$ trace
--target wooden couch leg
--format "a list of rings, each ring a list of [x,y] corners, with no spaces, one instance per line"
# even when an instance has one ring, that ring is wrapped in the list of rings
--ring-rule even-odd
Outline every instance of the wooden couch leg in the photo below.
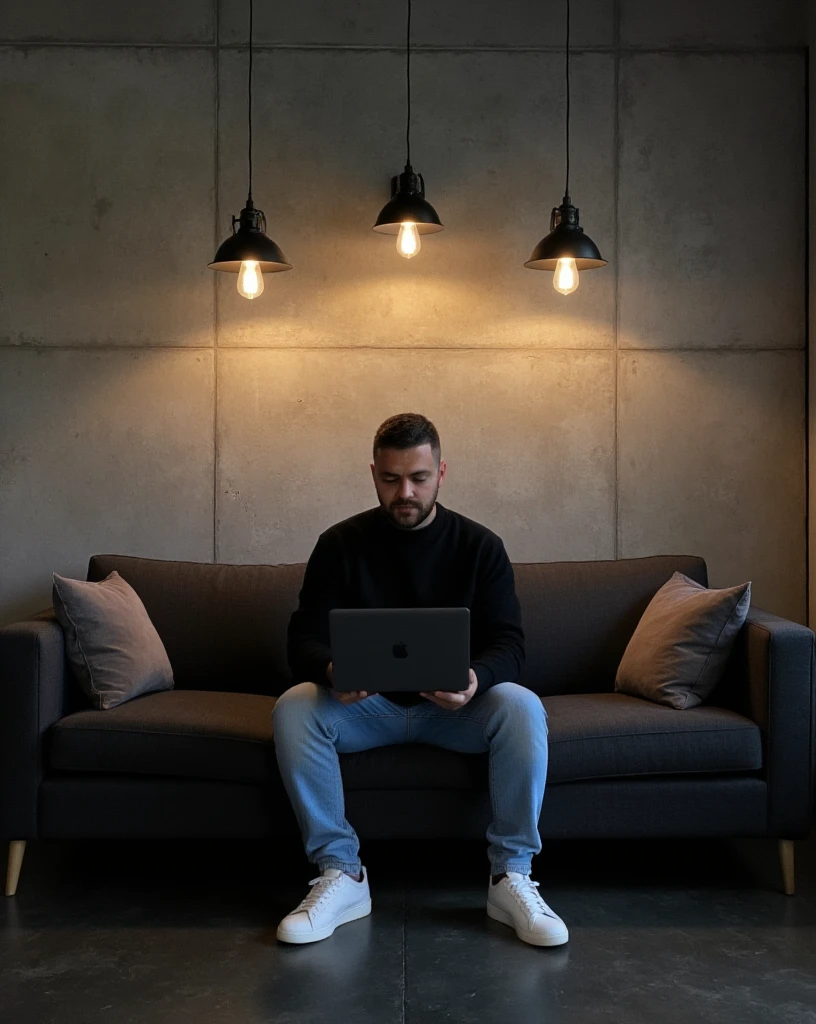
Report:
[[[15,895],[16,891],[26,845],[26,841],[10,841],[9,846],[6,885],[5,895],[10,896]]]
[[[794,841],[790,840],[778,839],[778,848],[780,863],[782,870],[784,890],[787,895],[793,895],[795,891],[794,876]]]

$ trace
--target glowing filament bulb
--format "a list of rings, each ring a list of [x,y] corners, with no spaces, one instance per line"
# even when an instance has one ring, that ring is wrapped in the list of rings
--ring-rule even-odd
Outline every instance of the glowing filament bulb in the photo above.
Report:
[[[407,221],[402,223],[398,234],[397,243],[397,250],[399,254],[407,259],[411,258],[419,252],[421,246],[420,237],[414,222]]]
[[[579,282],[579,273],[573,258],[560,258],[557,262],[555,271],[553,284],[555,289],[562,294],[567,295],[572,293],[578,288]]]
[[[238,276],[237,289],[240,295],[248,299],[253,299],[259,296],[264,290],[264,286],[263,275],[259,267],[259,262],[255,260],[243,260]]]

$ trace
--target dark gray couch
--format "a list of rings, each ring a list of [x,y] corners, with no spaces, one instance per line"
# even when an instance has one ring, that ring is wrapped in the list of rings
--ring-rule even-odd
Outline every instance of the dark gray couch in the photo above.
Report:
[[[138,592],[167,649],[174,672],[175,690],[145,695],[108,711],[92,710],[67,669],[61,629],[51,610],[0,629],[0,836],[10,842],[6,895],[15,894],[26,839],[138,837],[300,837],[275,762],[271,718],[275,698],[292,685],[286,661],[286,628],[297,601],[305,565],[226,565],[102,555],[90,559],[88,579],[98,581],[115,568]],[[814,774],[814,634],[810,629],[753,608],[740,633],[723,678],[708,702],[682,712],[613,692],[615,671],[628,640],[651,597],[676,569],[707,585],[706,563],[694,556],[660,556],[613,561],[514,564],[528,652],[521,682],[541,696],[548,712],[550,755],[547,787],[539,826],[542,839],[569,837],[769,836],[778,838],[786,892],[793,892],[793,841],[809,834]],[[340,755],[349,818],[361,837],[483,837],[490,820],[486,755],[466,755],[416,743]]]

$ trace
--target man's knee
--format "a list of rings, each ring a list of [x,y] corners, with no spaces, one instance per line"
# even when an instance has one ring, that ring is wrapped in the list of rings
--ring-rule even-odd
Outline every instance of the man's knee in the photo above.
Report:
[[[483,695],[484,699],[491,698],[491,702],[516,714],[523,714],[534,718],[538,716],[546,722],[547,714],[540,697],[533,691],[515,682],[506,681],[494,684]]]
[[[313,714],[323,697],[322,688],[314,682],[305,681],[294,685],[277,698],[273,711],[273,716],[278,722],[283,719],[300,718]]]

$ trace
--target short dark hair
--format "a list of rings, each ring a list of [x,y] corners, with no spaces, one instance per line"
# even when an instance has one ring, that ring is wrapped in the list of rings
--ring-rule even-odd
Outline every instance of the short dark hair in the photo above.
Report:
[[[439,467],[441,452],[439,436],[433,423],[423,415],[416,413],[403,413],[392,416],[381,424],[375,436],[373,446],[373,454],[375,458],[379,450],[387,448],[402,450],[430,444],[436,464]]]

